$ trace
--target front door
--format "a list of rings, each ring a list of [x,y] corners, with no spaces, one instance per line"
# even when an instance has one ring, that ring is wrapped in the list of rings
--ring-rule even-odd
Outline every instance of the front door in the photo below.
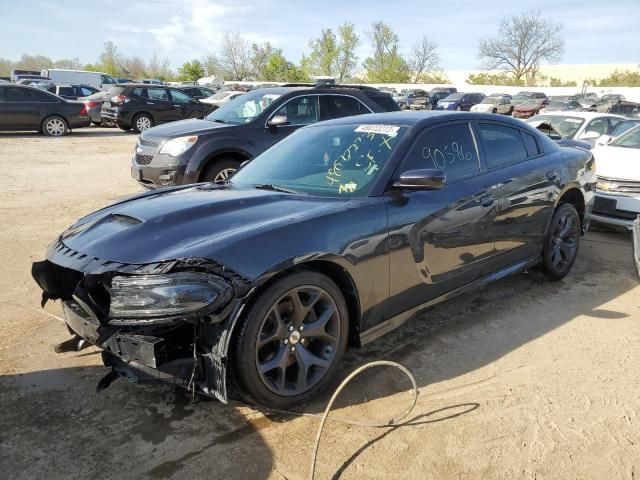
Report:
[[[39,129],[41,119],[40,115],[41,105],[36,97],[35,92],[28,88],[24,88],[15,86],[17,87],[7,87],[5,90],[5,111],[7,123],[7,128],[12,130],[29,129]]]
[[[495,252],[491,229],[495,220],[495,202],[489,191],[492,183],[492,176],[481,172],[479,156],[469,122],[461,122],[429,128],[419,135],[403,161],[400,172],[418,169],[436,169],[446,172],[446,184],[441,190],[392,191],[386,195],[389,223],[388,249],[390,256],[390,299],[386,315],[393,316],[485,275],[492,270],[491,262]]]
[[[203,116],[203,113],[200,108],[200,103],[188,94],[178,90],[171,89],[170,92],[173,109],[172,114],[175,120],[179,120],[189,118],[198,118]]]
[[[287,101],[273,113],[269,117],[260,136],[259,141],[260,151],[263,151],[284,138],[300,127],[314,123],[319,122],[319,108],[317,95],[303,96],[295,97]],[[275,117],[280,117],[285,123],[275,126],[269,126],[268,122]]]
[[[174,108],[169,93],[168,89],[161,87],[152,87],[143,89],[146,94],[144,109],[148,111],[152,114],[155,123],[158,124],[177,120],[181,118],[178,113]]]

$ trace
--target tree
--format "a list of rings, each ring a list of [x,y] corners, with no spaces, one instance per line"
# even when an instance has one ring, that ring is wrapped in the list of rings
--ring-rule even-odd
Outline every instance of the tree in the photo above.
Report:
[[[586,80],[591,84],[605,87],[616,86],[640,87],[640,71],[633,72],[628,70],[622,71],[615,70],[614,72],[607,77],[599,81],[593,80]]]
[[[51,65],[55,68],[65,69],[72,70],[82,70],[82,65],[78,58],[76,57],[71,59],[63,59],[57,60]]]
[[[423,77],[429,72],[433,72],[439,70],[440,57],[437,51],[437,46],[436,42],[430,39],[425,34],[414,46],[409,63],[409,67],[411,71],[411,79],[412,83],[424,82]]]
[[[337,79],[339,83],[353,77],[355,68],[357,67],[358,58],[356,54],[356,50],[360,43],[360,39],[356,33],[353,24],[345,21],[338,29],[339,48],[337,62]]]
[[[308,45],[311,50],[309,56],[305,58],[305,64],[309,66],[312,73],[316,75],[331,76],[336,77],[337,65],[339,53],[339,48],[337,42],[336,37],[331,28],[321,30],[321,36],[317,39],[313,39],[309,41]]]
[[[209,54],[203,58],[201,62],[205,70],[207,76],[213,77],[218,76],[220,71],[220,67],[218,59],[216,55],[212,54]]]
[[[564,41],[561,35],[562,31],[562,25],[554,22],[549,18],[543,18],[541,11],[530,11],[517,16],[506,17],[501,20],[497,37],[480,40],[478,54],[486,69],[503,69],[512,74],[516,81],[525,80],[529,83],[533,83],[538,72],[541,62],[546,61],[552,63],[561,61],[564,45]]]
[[[226,33],[223,35],[222,46],[219,57],[220,67],[226,80],[232,80],[241,81],[247,79],[251,73],[251,48],[249,42],[244,39],[238,32],[234,33]]]
[[[496,73],[489,73],[484,72],[476,74],[469,74],[466,82],[471,85],[486,85],[509,86],[520,86],[524,85],[524,81],[515,79],[512,74],[506,72]]]
[[[13,68],[21,69],[34,70],[40,70],[52,67],[53,63],[52,59],[48,57],[40,55],[30,56],[32,55],[23,54],[21,58],[13,65]]]
[[[410,78],[410,70],[406,61],[399,52],[398,47],[398,35],[387,25],[383,21],[372,23],[372,30],[366,34],[371,40],[373,55],[365,59],[364,64],[368,81],[374,83],[407,83]]]
[[[133,56],[129,57],[121,57],[119,63],[119,69],[123,75],[132,79],[139,79],[144,78],[148,75],[146,71],[147,67],[145,61],[141,57],[137,56]]]
[[[195,81],[205,76],[205,70],[203,64],[198,60],[193,60],[190,62],[185,62],[178,70],[178,78],[183,81]]]
[[[116,45],[112,41],[108,41],[104,43],[104,48],[102,52],[99,57],[99,63],[101,66],[103,72],[112,75],[117,75],[119,70],[118,66],[120,59],[118,54]]]
[[[0,76],[10,76],[11,71],[13,68],[13,62],[10,60],[4,58],[0,58]]]
[[[304,82],[310,80],[303,70],[299,68],[291,62],[287,61],[283,54],[281,49],[275,49],[269,58],[263,70],[263,80],[269,81],[284,82],[288,81],[293,82]]]
[[[165,81],[170,80],[174,78],[174,74],[170,67],[170,61],[166,58],[161,59],[155,51],[152,57],[149,61],[147,68],[147,73],[149,77]]]
[[[251,65],[252,77],[257,80],[260,80],[264,78],[264,70],[271,57],[274,52],[274,47],[268,41],[261,44],[253,43],[251,46],[251,56],[250,61]]]

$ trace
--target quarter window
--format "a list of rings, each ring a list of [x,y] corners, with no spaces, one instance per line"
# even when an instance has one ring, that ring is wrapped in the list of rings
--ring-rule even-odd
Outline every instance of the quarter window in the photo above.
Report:
[[[527,154],[530,157],[536,156],[540,154],[540,150],[539,149],[538,144],[534,136],[526,132],[522,131],[521,132]]]
[[[403,164],[402,172],[419,169],[432,169],[441,170],[445,172],[448,183],[456,180],[474,175],[479,172],[479,163],[472,135],[468,123],[456,124],[433,128],[421,134],[408,153]]]
[[[303,96],[292,99],[276,112],[275,115],[285,116],[290,125],[304,125],[314,123],[318,121],[318,96]]]
[[[525,161],[528,155],[519,130],[514,128],[492,124],[479,124],[478,128],[484,148],[487,166],[489,169]]]

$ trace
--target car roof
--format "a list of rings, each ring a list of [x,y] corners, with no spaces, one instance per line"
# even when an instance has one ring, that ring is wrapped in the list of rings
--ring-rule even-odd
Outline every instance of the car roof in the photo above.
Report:
[[[324,121],[319,124],[324,125],[360,125],[364,124],[379,125],[387,125],[415,127],[421,127],[436,123],[448,121],[484,121],[499,122],[512,125],[519,128],[530,128],[521,120],[510,117],[502,116],[498,117],[494,114],[490,114],[470,112],[436,111],[435,110],[421,112],[401,111],[380,113],[366,114],[349,117],[345,117]]]
[[[605,113],[597,112],[554,112],[552,113],[542,113],[539,115],[547,115],[562,116],[584,118],[582,119],[588,120],[601,117],[627,118],[621,115]]]

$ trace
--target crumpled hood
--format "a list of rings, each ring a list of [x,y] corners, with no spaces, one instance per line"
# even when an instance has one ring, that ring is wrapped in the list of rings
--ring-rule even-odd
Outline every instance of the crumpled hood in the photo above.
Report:
[[[83,254],[101,259],[124,263],[141,264],[191,257],[216,259],[216,251],[248,238],[255,238],[255,249],[261,249],[260,235],[272,229],[288,226],[301,220],[334,212],[343,207],[347,199],[305,196],[255,189],[244,189],[208,184],[200,184],[184,189],[162,190],[113,205],[83,218],[63,233],[60,238],[66,246]]]
[[[188,119],[164,124],[154,127],[143,132],[140,137],[142,139],[160,139],[175,138],[187,135],[196,135],[200,133],[207,133],[215,130],[224,129],[231,129],[236,126],[227,124],[199,119]]]
[[[638,181],[640,181],[640,149],[608,146],[594,148],[593,152],[596,162],[596,175],[612,179]]]

